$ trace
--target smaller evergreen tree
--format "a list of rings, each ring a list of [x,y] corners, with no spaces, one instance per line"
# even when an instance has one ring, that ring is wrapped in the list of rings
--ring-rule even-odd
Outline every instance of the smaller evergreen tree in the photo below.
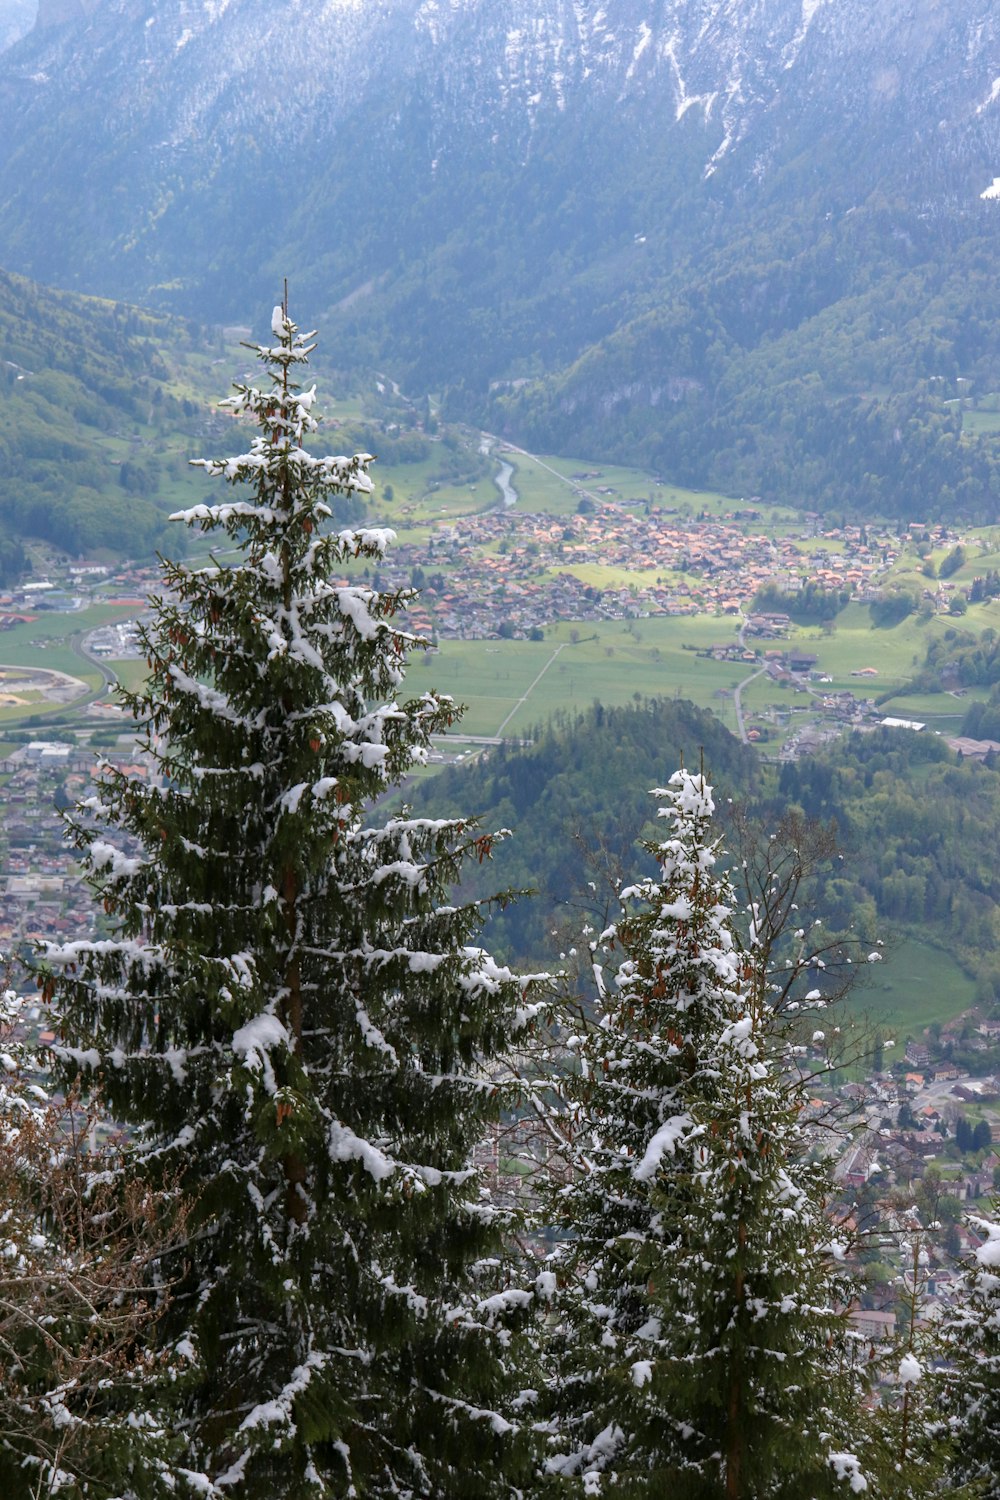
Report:
[[[951,1478],[985,1500],[1000,1500],[1000,1211],[990,1220],[972,1215],[967,1222],[983,1241],[973,1253],[962,1282],[961,1291],[944,1324],[945,1351],[950,1365],[946,1378],[952,1438]]]
[[[577,1043],[581,1071],[571,1091],[576,1175],[558,1194],[558,1210],[570,1237],[558,1260],[566,1285],[554,1374],[565,1416],[555,1422],[548,1471],[554,1486],[583,1479],[586,1494],[606,1489],[618,1497],[669,1493],[692,1500],[798,1500],[862,1488],[865,1482],[848,1440],[854,1383],[822,1200],[822,1175],[805,1166],[799,1087],[783,1077],[769,1047],[769,984],[752,939],[741,941],[734,920],[732,887],[716,868],[712,794],[704,778],[681,770],[672,777],[661,814],[673,826],[665,841],[647,846],[660,865],[660,877],[622,891],[626,917],[603,935],[624,952],[611,994],[601,985],[598,1022]]]
[[[940,1493],[947,1459],[947,1426],[941,1421],[940,1381],[936,1373],[942,1350],[938,1327],[925,1317],[929,1276],[931,1232],[926,1226],[916,1205],[904,1211],[896,1222],[902,1266],[901,1336],[879,1351],[880,1399],[866,1430],[877,1494],[887,1500],[924,1500],[925,1496]],[[929,1215],[930,1221],[937,1230],[936,1216]]]

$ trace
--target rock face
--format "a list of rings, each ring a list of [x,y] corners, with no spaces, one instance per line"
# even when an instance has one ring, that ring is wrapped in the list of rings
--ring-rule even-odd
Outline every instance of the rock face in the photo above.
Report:
[[[402,346],[403,365],[426,382],[463,380],[475,387],[570,362],[634,314],[697,280],[728,246],[745,245],[734,264],[794,257],[831,234],[938,254],[957,237],[994,232],[995,203],[980,196],[1000,170],[1000,11],[985,0],[643,0],[327,0],[321,7],[284,0],[44,0],[36,27],[0,58],[5,147],[0,168],[0,263],[53,283],[221,318],[245,319],[270,302],[282,274],[312,307],[338,308],[349,355]],[[763,275],[738,293],[749,321],[810,292]],[[695,378],[690,362],[678,359],[656,381]]]

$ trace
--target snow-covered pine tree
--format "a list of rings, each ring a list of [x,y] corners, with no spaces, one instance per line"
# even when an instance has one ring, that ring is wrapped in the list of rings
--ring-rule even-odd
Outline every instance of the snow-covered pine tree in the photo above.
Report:
[[[943,1419],[942,1376],[934,1367],[940,1364],[943,1350],[941,1326],[924,1315],[931,1271],[929,1245],[939,1225],[931,1215],[933,1230],[926,1228],[915,1204],[894,1216],[903,1273],[901,1284],[901,1331],[895,1343],[876,1350],[878,1401],[868,1424],[870,1467],[877,1495],[888,1500],[920,1500],[944,1492],[958,1500],[960,1495],[942,1482],[949,1456],[948,1427]]]
[[[1000,1500],[1000,1204],[996,1204],[992,1220],[970,1215],[968,1223],[982,1241],[972,1254],[957,1297],[944,1322],[942,1350],[949,1365],[944,1381],[951,1434],[951,1477],[956,1484],[968,1486],[967,1493],[988,1500]]]
[[[576,1174],[558,1196],[558,1211],[569,1237],[562,1255],[562,1331],[556,1342],[554,1451],[548,1467],[554,1486],[624,1497],[669,1494],[679,1500],[795,1500],[862,1491],[866,1483],[847,1437],[854,1387],[822,1199],[822,1176],[805,1165],[798,1086],[782,1075],[768,1048],[767,981],[751,939],[741,943],[734,923],[732,887],[716,869],[712,790],[702,776],[679,770],[671,779],[660,814],[673,826],[664,842],[647,844],[661,875],[621,892],[626,916],[604,936],[624,953],[612,987],[597,962],[599,1023],[577,1040],[580,1068],[572,1102]]]
[[[487,856],[491,840],[464,821],[366,820],[377,798],[419,760],[455,712],[447,698],[396,701],[411,637],[399,622],[403,597],[342,581],[349,559],[381,559],[391,532],[328,529],[332,496],[369,493],[368,456],[318,457],[302,445],[314,426],[314,393],[293,378],[313,347],[278,306],[271,345],[255,349],[267,375],[261,386],[237,385],[227,409],[256,429],[246,453],[201,465],[237,491],[177,518],[226,537],[238,560],[191,568],[168,564],[145,639],[151,673],[146,690],[128,698],[156,770],[149,783],[129,772],[108,774],[75,836],[114,930],[109,938],[48,948],[47,959],[64,1016],[61,1065],[99,1084],[110,1112],[135,1132],[139,1163],[153,1182],[168,1174],[194,1202],[187,1244],[161,1268],[174,1290],[160,1329],[176,1383],[176,1428],[185,1441],[187,1480],[199,1496],[416,1496],[483,1497],[502,1492],[519,1441],[496,1408],[507,1382],[503,1345],[488,1329],[506,1299],[477,1294],[476,1271],[496,1253],[496,1222],[470,1161],[503,1099],[491,1071],[518,1022],[524,986],[474,944],[481,912],[448,899],[465,860]]]

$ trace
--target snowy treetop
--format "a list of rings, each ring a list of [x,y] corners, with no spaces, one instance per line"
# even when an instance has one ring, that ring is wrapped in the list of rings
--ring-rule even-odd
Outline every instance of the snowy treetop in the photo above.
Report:
[[[974,1251],[977,1265],[984,1270],[1000,1272],[1000,1225],[981,1218],[971,1218],[971,1223],[979,1233],[986,1235],[986,1240]],[[998,1275],[997,1282],[998,1289],[1000,1289],[1000,1275]]]

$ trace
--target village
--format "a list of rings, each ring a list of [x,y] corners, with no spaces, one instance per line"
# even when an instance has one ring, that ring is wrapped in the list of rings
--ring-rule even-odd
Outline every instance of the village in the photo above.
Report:
[[[578,497],[576,512],[557,516],[529,509],[528,501],[483,507],[432,523],[418,541],[406,530],[370,578],[376,588],[418,590],[408,621],[415,631],[436,639],[526,638],[556,622],[670,616],[714,615],[734,619],[749,616],[753,601],[768,587],[790,596],[809,588],[865,603],[878,598],[887,576],[908,544],[922,540],[939,548],[957,543],[959,535],[945,526],[911,522],[901,533],[884,524],[830,526],[812,511],[776,527],[755,503],[735,504],[719,516],[705,509],[693,515],[655,500],[656,480],[646,500],[627,499],[608,485],[586,488],[602,477],[599,471],[572,476],[572,493]],[[159,568],[145,564],[102,564],[50,551],[39,569],[0,595],[0,630],[27,623],[41,611],[73,611],[95,602],[133,605],[139,614],[150,591],[163,592]],[[926,592],[936,610],[947,610],[955,585],[938,579]],[[774,622],[788,617],[763,615],[749,625],[747,638],[784,633]],[[591,580],[595,569],[617,578],[601,586]],[[389,527],[402,518],[390,506],[382,518]],[[403,506],[403,520],[414,507]]]
[[[872,1342],[892,1339],[911,1308],[922,1322],[939,1318],[949,1305],[959,1273],[957,1264],[980,1243],[966,1213],[987,1208],[1000,1182],[996,1145],[1000,1140],[1000,1024],[971,1011],[915,1040],[907,1040],[901,1059],[858,1080],[824,1088],[810,1106],[818,1123],[828,1119],[831,1108],[855,1108],[861,1126],[836,1144],[835,1183],[839,1197],[831,1213],[855,1247],[851,1254],[862,1271],[867,1290],[852,1320]]]
[[[76,851],[69,842],[61,814],[93,791],[98,752],[102,761],[143,780],[154,773],[151,760],[132,744],[98,749],[83,731],[78,741],[31,741],[8,752],[0,762],[0,818],[3,828],[3,874],[0,883],[0,953],[27,960],[40,940],[95,935],[98,918],[91,891],[81,877]],[[95,724],[107,721],[107,709],[95,711]],[[118,729],[123,727],[120,714],[114,712]]]
[[[878,721],[872,699],[828,692],[812,655],[787,642],[792,620],[781,610],[751,607],[768,583],[791,595],[809,584],[864,600],[875,596],[905,541],[890,532],[846,526],[820,532],[813,517],[793,536],[768,537],[755,511],[685,518],[650,507],[607,504],[563,518],[494,510],[440,525],[423,541],[396,547],[372,582],[381,589],[422,585],[410,621],[430,639],[529,636],[557,620],[630,619],[656,614],[711,614],[731,622],[704,654],[744,662],[823,702],[832,722]],[[863,1271],[866,1293],[851,1315],[860,1334],[874,1344],[889,1339],[918,1299],[920,1318],[936,1318],[947,1305],[958,1259],[974,1245],[974,1230],[961,1221],[968,1204],[985,1200],[998,1184],[992,1147],[1000,1138],[1000,1024],[967,1014],[950,1030],[909,1038],[899,1063],[818,1083],[813,1101],[817,1148],[836,1155],[837,1200],[830,1208],[849,1253]],[[103,698],[88,705],[66,737],[23,739],[0,760],[0,813],[5,831],[0,892],[0,949],[23,963],[41,941],[99,936],[106,920],[94,903],[59,813],[92,792],[97,757],[146,780],[159,774],[136,746],[120,710]],[[66,614],[69,635],[74,613],[96,601],[133,606],[133,615],[87,634],[85,657],[112,663],[138,654],[135,623],[160,580],[156,568],[73,563],[53,557],[51,570],[0,597],[0,627],[26,626],[51,613]],[[484,1143],[480,1164],[494,1176],[498,1191],[517,1196],[517,1124],[509,1139]],[[605,567],[637,572],[635,585],[601,589],[584,579],[596,557]],[[915,1234],[911,1204],[920,1206],[920,1220],[942,1225],[919,1239],[918,1287],[909,1264]],[[830,1132],[825,1121],[847,1104],[861,1124],[843,1135]],[[69,693],[51,677],[49,700],[64,705]],[[24,970],[15,967],[14,983],[29,983]],[[877,671],[858,667],[861,682]]]
[[[377,580],[385,587],[418,586],[421,596],[412,617],[415,625],[444,638],[476,639],[501,633],[523,637],[557,620],[587,620],[711,614],[736,618],[769,585],[793,594],[809,585],[866,602],[879,595],[882,582],[906,541],[890,530],[847,525],[819,530],[819,517],[804,515],[801,528],[779,537],[770,535],[757,509],[737,509],[722,516],[687,517],[651,505],[606,501],[598,505],[584,495],[583,510],[566,517],[522,513],[518,507],[483,512],[437,525],[426,540],[394,547]],[[605,569],[634,572],[637,582],[600,588],[585,579],[595,563]],[[935,528],[936,546],[958,540],[944,528]],[[945,606],[949,585],[940,583],[935,593]],[[925,527],[909,528],[922,536]]]
[[[797,1065],[817,1082],[808,1107],[817,1151],[833,1157],[836,1198],[828,1207],[847,1258],[861,1272],[865,1293],[850,1316],[861,1337],[875,1345],[893,1338],[910,1305],[917,1306],[919,1319],[935,1319],[946,1309],[958,1276],[957,1263],[977,1244],[975,1231],[962,1216],[977,1203],[984,1207],[1000,1183],[996,1146],[1000,1139],[1000,1024],[972,1011],[905,1041],[895,1062],[892,1039],[877,1044],[874,1063],[823,1075],[830,1061],[816,1035]],[[95,745],[32,740],[0,760],[0,814],[5,832],[3,879],[0,889],[0,949],[14,959],[12,982],[21,989],[31,984],[23,968],[41,941],[99,937],[107,923],[82,876],[75,848],[68,842],[61,811],[94,792]],[[521,1173],[535,1148],[531,1123],[514,1121],[483,1146],[477,1158],[501,1197],[514,1201],[525,1188]],[[102,750],[102,757],[118,769],[148,781],[159,774],[148,756],[126,743]],[[112,709],[93,707],[94,735],[125,727]],[[916,1287],[910,1259],[916,1241],[920,1256]],[[41,1042],[53,1040],[51,1032],[39,1031]]]

